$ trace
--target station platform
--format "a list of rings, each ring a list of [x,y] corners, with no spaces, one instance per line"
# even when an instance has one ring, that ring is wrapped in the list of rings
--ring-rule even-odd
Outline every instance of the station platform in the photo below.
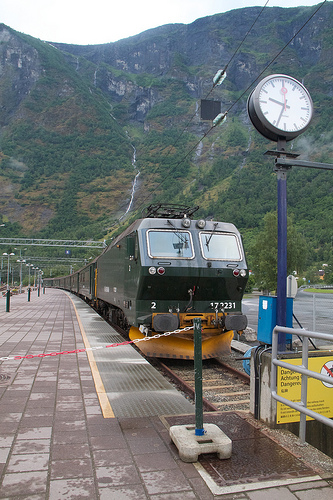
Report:
[[[233,456],[227,460],[218,460],[215,455],[200,455],[199,460],[193,464],[182,462],[169,436],[169,426],[194,424],[194,406],[170,384],[130,345],[122,345],[123,339],[83,301],[71,294],[56,289],[47,289],[38,296],[34,290],[28,303],[26,293],[11,297],[10,312],[5,312],[5,298],[0,300],[0,498],[38,500],[105,499],[112,500],[133,499],[178,500],[203,499],[294,500],[331,499],[333,494],[333,461],[310,446],[299,447],[297,438],[286,432],[273,431],[253,420],[249,414],[212,412],[204,414],[204,423],[215,423],[233,440]]]

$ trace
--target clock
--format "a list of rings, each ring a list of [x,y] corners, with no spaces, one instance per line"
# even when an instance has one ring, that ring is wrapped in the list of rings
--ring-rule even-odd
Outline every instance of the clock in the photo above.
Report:
[[[248,99],[247,106],[249,116],[252,123],[259,133],[268,139],[275,141],[282,139],[289,141],[295,138],[306,130],[310,124],[313,113],[313,105],[311,97],[306,88],[298,81],[292,77],[281,74],[277,74],[266,77],[262,80],[251,93]]]

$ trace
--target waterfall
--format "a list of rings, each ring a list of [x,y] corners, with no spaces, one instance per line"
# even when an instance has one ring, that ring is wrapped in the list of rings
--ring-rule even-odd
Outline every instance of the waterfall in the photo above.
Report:
[[[140,172],[138,172],[135,177],[132,186],[131,197],[130,202],[126,211],[122,217],[124,217],[131,209],[133,204],[134,198],[135,193],[137,185],[137,181],[140,174]]]
[[[136,167],[136,149],[132,144],[133,152],[132,161],[132,165],[135,169]]]
[[[134,180],[132,184],[131,195],[129,204],[125,212],[119,219],[120,220],[124,218],[128,213],[131,209],[134,201],[134,196],[136,191],[139,175],[140,177],[140,171],[136,173]],[[132,144],[133,151],[132,162],[131,162],[134,169],[136,170],[136,149]]]
[[[249,130],[249,137],[247,147],[246,151],[245,149],[245,154],[241,164],[239,168],[241,171],[246,164],[247,158],[248,153],[249,153],[252,142],[252,132],[253,131]]]

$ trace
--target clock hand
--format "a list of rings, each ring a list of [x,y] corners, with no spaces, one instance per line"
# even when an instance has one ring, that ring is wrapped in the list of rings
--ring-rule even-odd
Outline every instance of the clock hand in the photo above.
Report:
[[[288,91],[286,87],[283,86],[281,89],[281,93],[283,94],[284,98],[284,108],[286,111],[286,95]]]
[[[285,110],[284,108],[284,104],[281,110],[280,114],[276,123],[275,126],[278,127],[280,120]]]
[[[290,108],[291,107],[286,104],[286,103],[273,99],[274,98],[269,98],[268,100],[273,102],[282,106],[286,109],[286,108]]]
[[[270,97],[269,98],[268,100],[280,105],[284,106],[284,103],[275,99],[274,99]]]
[[[279,123],[284,111],[286,111],[287,107],[287,104],[286,95],[288,91],[284,84],[283,85],[280,92],[283,94],[284,101],[283,101],[282,105],[283,107],[280,114],[277,122],[276,125],[277,127],[279,124]],[[289,106],[288,106],[289,108],[291,107]]]

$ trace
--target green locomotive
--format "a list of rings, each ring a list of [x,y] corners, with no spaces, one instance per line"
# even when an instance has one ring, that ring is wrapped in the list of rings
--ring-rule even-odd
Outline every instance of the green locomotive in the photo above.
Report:
[[[165,205],[150,205],[143,219],[138,219],[113,241],[109,247],[92,263],[70,276],[46,280],[46,286],[58,286],[79,294],[91,302],[114,322],[130,326],[129,335],[132,340],[161,334],[160,337],[144,342],[138,342],[138,346],[147,356],[193,359],[193,318],[200,317],[202,322],[202,348],[203,358],[216,357],[229,348],[234,331],[241,332],[246,328],[247,318],[241,312],[241,302],[248,277],[248,273],[240,234],[234,225],[229,223],[191,219],[195,209]],[[190,329],[164,336],[164,333],[186,328]]]

